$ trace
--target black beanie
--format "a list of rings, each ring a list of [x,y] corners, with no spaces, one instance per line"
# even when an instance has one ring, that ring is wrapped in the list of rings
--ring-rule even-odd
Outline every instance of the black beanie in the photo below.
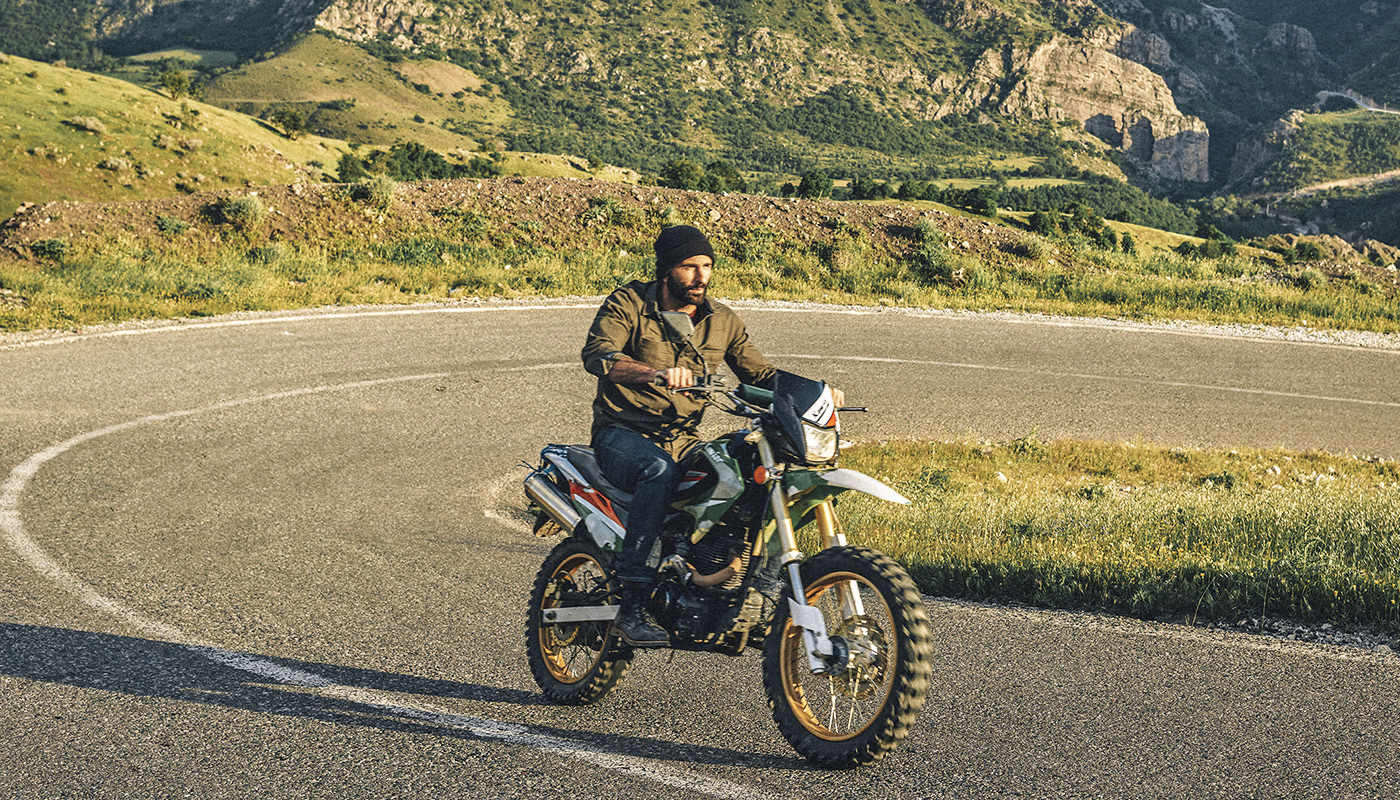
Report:
[[[714,251],[708,239],[699,229],[688,225],[677,225],[662,230],[654,245],[656,257],[656,278],[660,278],[680,262],[697,255],[708,255],[713,261],[715,257]]]

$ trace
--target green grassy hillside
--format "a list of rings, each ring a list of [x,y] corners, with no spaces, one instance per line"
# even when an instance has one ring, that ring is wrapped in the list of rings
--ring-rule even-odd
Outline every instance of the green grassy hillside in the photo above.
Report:
[[[473,72],[450,62],[432,59],[400,59],[392,64],[353,44],[319,34],[305,37],[272,59],[248,63],[215,79],[206,89],[206,100],[259,116],[271,108],[289,105],[301,110],[314,130],[357,144],[388,146],[400,141],[416,141],[439,151],[483,149],[482,131],[491,131],[508,117],[512,108]]]
[[[0,62],[0,107],[5,110],[0,142],[0,219],[9,215],[21,203],[64,199],[115,200],[146,198],[198,190],[319,180],[325,170],[334,171],[345,143],[310,135],[291,140],[257,119],[189,99],[178,101],[123,81],[5,55]]]
[[[1257,171],[1253,183],[1272,192],[1287,191],[1323,183],[1383,173],[1400,169],[1400,115],[1358,110],[1338,113],[1310,114],[1303,116],[1298,128],[1285,137],[1277,158]]]

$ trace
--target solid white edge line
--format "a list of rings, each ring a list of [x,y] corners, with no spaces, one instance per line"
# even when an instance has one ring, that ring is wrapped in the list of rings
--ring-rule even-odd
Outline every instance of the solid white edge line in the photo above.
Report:
[[[741,299],[723,301],[734,309],[757,312],[870,316],[886,314],[937,320],[1002,322],[1010,324],[1077,328],[1235,340],[1400,354],[1400,335],[1350,331],[1335,332],[1342,335],[1366,336],[1376,340],[1372,345],[1334,341],[1332,330],[1241,325],[1232,330],[1230,323],[1198,323],[1184,320],[1160,323],[1085,317],[1062,317],[1001,311],[975,312],[947,309],[869,306],[847,306]],[[25,334],[0,335],[0,352],[96,339],[185,331],[297,323],[306,321],[439,314],[484,313],[562,309],[596,309],[604,297],[589,298],[562,298],[557,303],[539,302],[486,306],[426,304],[403,307],[357,307],[342,311],[325,307],[246,318],[231,317],[198,322],[182,319],[157,321],[150,327],[125,327],[44,338],[6,343],[4,339]]]
[[[337,685],[331,679],[248,654],[231,651],[203,641],[178,628],[159,621],[98,592],[51,557],[26,532],[19,509],[23,494],[41,468],[73,449],[100,438],[139,427],[257,403],[398,383],[441,379],[458,373],[430,373],[306,388],[219,402],[205,407],[154,414],[80,434],[29,456],[10,472],[0,490],[0,528],[6,545],[41,576],[93,609],[116,618],[142,634],[185,647],[189,651],[221,665],[281,684],[316,690],[318,694],[357,703],[396,716],[464,730],[476,736],[552,752],[650,782],[721,798],[770,800],[771,796],[751,787],[660,764],[644,757],[605,752],[594,746],[537,733],[527,726],[456,714],[425,704],[407,704],[376,690]]]

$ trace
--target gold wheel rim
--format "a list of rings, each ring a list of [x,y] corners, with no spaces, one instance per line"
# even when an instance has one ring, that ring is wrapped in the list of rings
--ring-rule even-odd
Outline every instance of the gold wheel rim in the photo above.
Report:
[[[822,609],[830,634],[846,626],[840,610],[837,587],[852,580],[858,588],[865,608],[865,620],[855,627],[872,625],[881,632],[879,643],[883,658],[856,671],[864,674],[833,676],[815,676],[809,670],[801,629],[787,620],[780,642],[780,665],[785,699],[802,726],[817,737],[832,742],[848,741],[861,735],[880,717],[893,692],[894,668],[899,658],[897,637],[893,635],[894,615],[885,599],[866,578],[850,572],[825,574],[806,588],[807,603]]]
[[[596,626],[602,623],[546,624],[540,623],[538,635],[538,645],[547,669],[554,679],[565,684],[573,684],[585,679],[602,659],[610,632],[606,631],[599,635]],[[560,589],[566,580],[576,586],[583,582],[606,581],[605,572],[597,561],[586,554],[579,553],[572,556],[560,564],[551,577],[538,611],[561,606]]]

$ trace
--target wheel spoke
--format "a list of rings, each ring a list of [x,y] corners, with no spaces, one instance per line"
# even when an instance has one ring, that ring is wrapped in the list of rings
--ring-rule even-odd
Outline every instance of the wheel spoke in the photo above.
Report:
[[[876,590],[858,575],[826,575],[808,588],[808,602],[822,612],[830,636],[842,636],[850,646],[850,652],[845,665],[836,665],[840,672],[824,676],[812,675],[806,665],[805,647],[799,629],[790,626],[791,649],[789,654],[790,676],[800,687],[809,721],[819,735],[834,739],[844,739],[858,734],[870,724],[883,706],[891,688],[891,672],[884,668],[886,631],[893,630],[891,614]],[[817,698],[825,694],[825,713],[816,712]]]

